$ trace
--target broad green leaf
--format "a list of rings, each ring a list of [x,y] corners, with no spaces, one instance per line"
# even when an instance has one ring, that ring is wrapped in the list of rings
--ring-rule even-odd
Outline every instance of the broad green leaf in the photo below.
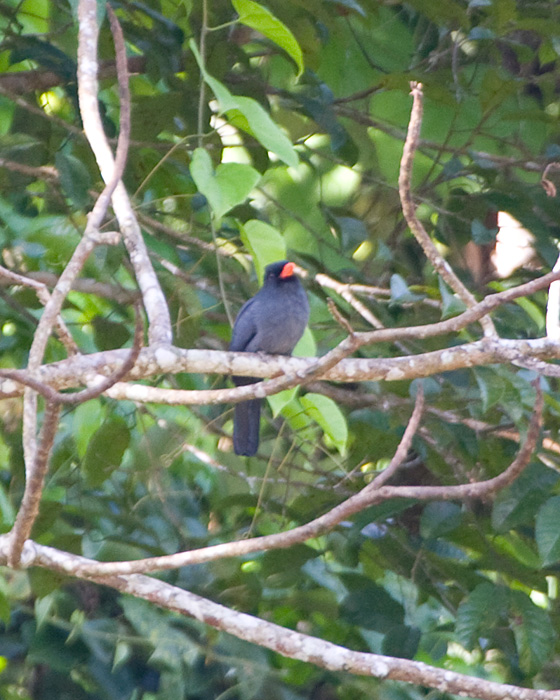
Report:
[[[290,30],[268,10],[258,3],[251,0],[232,0],[232,3],[239,16],[239,21],[243,24],[256,30],[268,38],[285,51],[293,59],[298,67],[298,78],[304,70],[303,57],[302,51],[296,39]]]
[[[112,670],[114,671],[122,666],[127,663],[133,654],[133,649],[130,643],[123,640],[119,640],[116,645],[114,654],[113,659],[113,663]]]
[[[521,668],[527,673],[533,674],[539,671],[548,659],[552,651],[556,635],[549,616],[546,611],[535,605],[526,594],[518,590],[512,590],[510,594],[511,605],[510,614]]]
[[[442,501],[430,503],[423,510],[420,523],[420,528],[421,536],[426,539],[436,538],[446,534],[456,529],[460,524],[462,520],[462,511],[461,507],[454,503]]]
[[[382,653],[388,655],[400,658],[413,659],[417,651],[421,636],[421,630],[416,627],[411,627],[407,625],[396,625],[387,632],[383,640],[382,647]]]
[[[101,401],[98,399],[80,404],[74,411],[72,425],[73,433],[76,437],[76,442],[78,450],[78,456],[83,457],[86,453],[91,439],[96,430],[101,426],[106,415],[106,408],[102,405]]]
[[[303,335],[298,342],[294,349],[292,354],[297,357],[315,357],[317,354],[317,345],[313,333],[309,327],[306,327]]]
[[[73,204],[80,209],[85,207],[89,200],[89,189],[91,186],[91,179],[88,171],[84,164],[77,158],[70,154],[60,151],[56,153],[55,160],[56,167],[58,171],[61,185],[64,192],[67,197],[72,200]]]
[[[254,137],[268,150],[274,153],[289,166],[296,167],[299,162],[298,155],[290,141],[260,104],[251,98],[232,95],[228,89],[219,81],[211,76],[206,70],[195,42],[190,40],[189,45],[199,65],[203,78],[212,90],[219,104],[221,113],[240,112],[247,121],[247,128]]]
[[[499,493],[494,502],[491,519],[494,530],[498,532],[506,532],[522,524],[532,524],[538,510],[547,499],[553,486],[558,480],[558,475],[551,470],[539,464],[530,466],[513,484]]]
[[[456,631],[457,641],[468,650],[472,650],[477,643],[479,635],[483,632],[488,636],[488,631],[495,626],[505,611],[508,589],[489,583],[482,583],[476,587],[460,605],[457,612]]]
[[[542,308],[529,299],[526,298],[515,299],[515,303],[522,308],[535,324],[537,328],[537,331],[543,331],[545,327],[545,315]]]
[[[259,181],[260,175],[256,170],[247,164],[231,163],[221,163],[214,171],[211,159],[207,151],[198,147],[193,154],[190,166],[190,171],[197,188],[207,199],[216,218],[219,219],[234,207],[244,202],[251,191]]]
[[[496,372],[484,367],[478,367],[474,373],[481,395],[483,406],[483,412],[487,411],[503,399],[505,390],[503,378]]]
[[[245,223],[241,228],[241,238],[245,246],[251,253],[259,281],[262,283],[265,267],[269,264],[287,258],[286,244],[283,237],[275,228],[264,222],[253,219]]]
[[[463,301],[456,295],[451,292],[444,281],[440,278],[438,278],[438,282],[442,304],[442,320],[456,315],[465,311],[466,307]]]
[[[418,301],[422,299],[422,297],[411,292],[406,282],[402,276],[398,274],[393,274],[390,279],[391,301],[399,304],[404,303],[410,303]]]
[[[332,399],[320,394],[308,393],[300,399],[302,405],[306,413],[322,428],[324,432],[332,441],[341,454],[345,454],[348,437],[348,429],[345,417],[339,407]]]
[[[558,516],[560,511],[560,496],[554,496],[545,502],[539,510],[536,517],[536,528],[535,533],[538,549],[544,567],[560,561],[560,520]]]
[[[284,407],[292,401],[298,393],[299,387],[293,387],[293,388],[285,390],[273,395],[267,397],[267,401],[271,408],[273,416],[276,417],[280,414]]]
[[[37,628],[42,627],[49,615],[49,614],[55,603],[55,594],[51,593],[42,597],[38,597],[35,601],[35,618],[37,622]]]
[[[340,616],[349,623],[361,627],[385,633],[404,620],[404,611],[401,604],[397,601],[382,587],[370,581],[366,577],[352,574],[347,574],[340,577],[350,593],[342,601],[340,607]]]
[[[105,421],[92,437],[89,443],[83,463],[83,472],[89,486],[96,487],[100,486],[105,480],[111,476],[112,472],[120,466],[124,453],[130,442],[130,432],[124,419],[119,416],[114,416]]]

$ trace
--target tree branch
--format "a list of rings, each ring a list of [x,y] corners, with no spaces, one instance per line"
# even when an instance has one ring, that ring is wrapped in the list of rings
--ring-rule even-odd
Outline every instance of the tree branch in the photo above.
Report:
[[[421,83],[411,83],[411,92],[413,96],[413,103],[406,140],[404,145],[399,176],[399,192],[403,213],[410,229],[436,271],[449,286],[469,308],[476,305],[476,299],[458,278],[447,261],[440,254],[417,216],[411,192],[411,180],[414,155],[419,143],[423,111],[423,92]],[[490,318],[481,317],[480,321],[486,336],[491,337],[498,337],[493,324]]]
[[[15,568],[19,566],[22,550],[25,542],[29,537],[34,523],[39,512],[39,506],[45,477],[48,467],[48,463],[58,424],[60,408],[57,404],[47,403],[45,407],[45,414],[34,465],[28,471],[23,499],[13,527],[8,536],[10,540],[10,546],[7,559],[10,567]]]
[[[107,577],[96,582],[151,602],[161,607],[195,619],[205,624],[276,652],[284,656],[312,664],[333,671],[339,671],[386,680],[402,681],[437,689],[438,691],[487,700],[560,700],[560,691],[536,690],[494,682],[431,666],[421,662],[356,651],[294,631],[244,613],[233,610],[159,580],[137,574],[136,575]],[[69,571],[77,561],[85,567],[91,560],[27,541],[22,556],[22,562],[27,566],[35,565],[58,571]],[[0,537],[0,562],[7,562],[8,536],[4,535]]]
[[[80,25],[78,55],[78,76],[80,109],[86,135],[93,151],[105,182],[110,185],[116,177],[117,182],[112,193],[112,203],[135,274],[141,291],[149,322],[149,343],[170,343],[172,336],[171,323],[166,301],[154,271],[137,221],[127,193],[116,169],[116,165],[104,132],[98,106],[97,55],[98,30],[97,21],[97,5],[95,0],[80,0],[78,13]],[[119,46],[115,36],[117,52]]]

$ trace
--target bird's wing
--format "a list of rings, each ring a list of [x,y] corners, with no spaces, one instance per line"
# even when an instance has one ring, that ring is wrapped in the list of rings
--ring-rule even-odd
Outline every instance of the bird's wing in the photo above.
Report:
[[[246,312],[253,304],[256,298],[251,298],[241,308],[235,322],[229,349],[232,351],[242,351],[246,350],[247,346],[256,334],[257,330],[255,323],[254,314]]]

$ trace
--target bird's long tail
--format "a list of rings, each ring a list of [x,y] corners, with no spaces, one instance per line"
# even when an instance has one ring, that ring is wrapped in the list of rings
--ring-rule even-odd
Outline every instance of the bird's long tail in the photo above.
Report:
[[[261,404],[261,399],[252,399],[252,400],[236,404],[234,412],[234,429],[233,436],[234,450],[237,455],[253,456],[257,451],[259,443],[259,435]]]

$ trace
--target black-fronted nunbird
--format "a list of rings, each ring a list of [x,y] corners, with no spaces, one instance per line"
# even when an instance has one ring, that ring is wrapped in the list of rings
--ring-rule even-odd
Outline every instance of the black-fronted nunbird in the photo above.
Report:
[[[243,305],[235,321],[229,350],[234,351],[290,355],[303,333],[309,319],[309,306],[306,294],[294,270],[294,264],[285,260],[268,265],[265,270],[263,286],[258,293]],[[233,442],[236,455],[253,456],[258,449],[261,399],[253,399],[235,405]],[[233,377],[234,383],[239,386],[260,381],[250,377]]]

